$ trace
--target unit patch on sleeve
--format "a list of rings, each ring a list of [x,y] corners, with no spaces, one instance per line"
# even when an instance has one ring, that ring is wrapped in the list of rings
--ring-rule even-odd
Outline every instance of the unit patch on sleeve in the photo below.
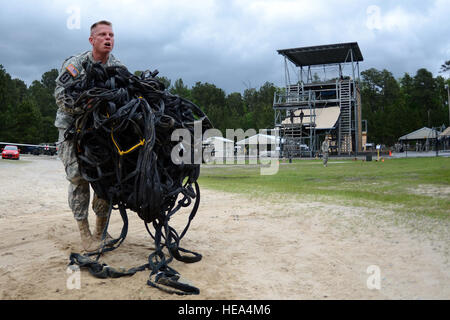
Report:
[[[68,81],[69,80],[71,79],[69,72],[65,71],[67,72],[65,72],[60,76],[59,80],[62,84],[66,84]]]
[[[73,64],[69,64],[66,68],[72,76],[73,77],[75,78],[79,73],[79,71],[75,68]]]

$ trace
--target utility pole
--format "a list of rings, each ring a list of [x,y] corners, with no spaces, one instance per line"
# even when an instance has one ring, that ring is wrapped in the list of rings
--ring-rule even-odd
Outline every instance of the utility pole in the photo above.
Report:
[[[407,159],[407,155],[408,147],[407,149],[408,144],[405,145],[406,153],[406,157]],[[406,141],[408,141],[408,136],[406,136]]]
[[[447,89],[448,95],[448,99],[449,115],[449,128],[450,126],[450,87],[449,85],[445,85],[446,90]]]
[[[439,128],[436,128],[435,133],[435,143],[436,153],[436,157],[438,157],[438,145],[439,147],[438,143],[438,139],[437,130]],[[434,131],[434,126],[433,129]]]

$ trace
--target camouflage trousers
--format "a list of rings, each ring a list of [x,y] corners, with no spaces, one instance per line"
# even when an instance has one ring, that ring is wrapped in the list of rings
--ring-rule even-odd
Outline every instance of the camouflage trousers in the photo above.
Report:
[[[90,198],[90,189],[89,182],[87,181],[81,176],[75,151],[75,142],[68,140],[64,142],[64,135],[65,129],[59,129],[58,154],[64,165],[66,174],[66,179],[70,182],[68,190],[68,202],[71,209],[76,220],[83,220],[88,217],[88,213]],[[94,194],[92,204],[92,208],[96,215],[100,217],[106,217],[108,212],[109,206],[108,201],[98,198],[94,191]]]
[[[328,158],[328,152],[324,152],[323,155],[323,165],[326,166],[327,166]]]

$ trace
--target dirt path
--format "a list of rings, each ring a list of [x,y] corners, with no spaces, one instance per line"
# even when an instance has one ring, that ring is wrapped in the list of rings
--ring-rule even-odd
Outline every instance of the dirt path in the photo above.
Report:
[[[200,296],[181,297],[164,293],[147,285],[148,271],[138,273],[131,277],[105,280],[94,278],[86,271],[82,271],[80,277],[81,289],[71,289],[67,282],[73,275],[66,272],[70,252],[80,250],[77,227],[67,204],[67,184],[61,162],[55,158],[23,156],[19,163],[0,160],[0,231],[2,241],[0,245],[0,299],[322,299],[450,299],[450,262],[447,254],[450,242],[448,228],[438,224],[432,238],[413,231],[411,227],[393,223],[386,213],[381,214],[370,209],[339,206],[318,202],[299,202],[294,199],[252,199],[243,195],[228,194],[202,189],[202,202],[198,213],[182,244],[186,248],[201,253],[204,257],[199,263],[185,264],[175,261],[170,265],[201,290]],[[140,219],[133,212],[129,212],[130,226],[127,238],[120,248],[106,255],[102,260],[112,266],[128,268],[144,264],[151,250],[153,242]],[[109,231],[117,237],[123,224],[119,215],[114,213]],[[180,228],[184,226],[187,216],[185,212],[178,213],[171,225]],[[94,215],[90,213],[90,222],[94,225]],[[379,284],[380,289],[368,289]],[[419,222],[434,224],[432,220]]]

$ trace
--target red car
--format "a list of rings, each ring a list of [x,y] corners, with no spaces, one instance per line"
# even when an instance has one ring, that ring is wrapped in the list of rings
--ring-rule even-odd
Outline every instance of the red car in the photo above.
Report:
[[[2,159],[14,159],[19,160],[20,156],[20,151],[17,146],[10,145],[6,145],[2,150]]]

